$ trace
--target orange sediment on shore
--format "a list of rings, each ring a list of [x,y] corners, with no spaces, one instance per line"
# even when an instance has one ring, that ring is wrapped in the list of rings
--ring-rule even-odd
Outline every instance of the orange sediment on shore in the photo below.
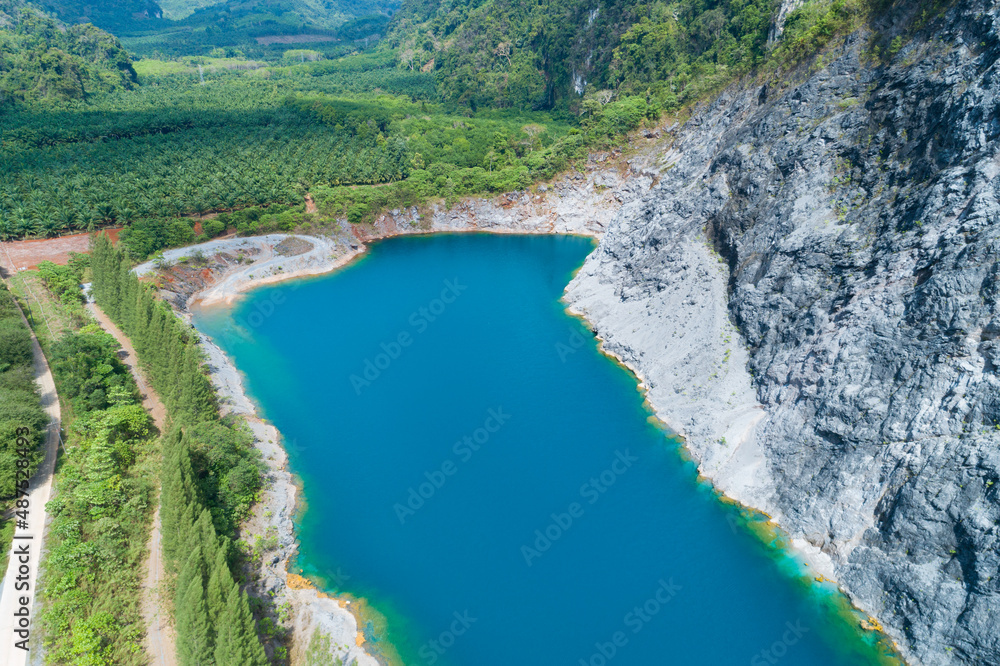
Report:
[[[301,590],[316,590],[318,598],[329,599],[336,599],[342,608],[346,608],[347,603],[345,600],[334,597],[321,590],[310,580],[298,574],[291,572],[287,572],[286,580],[286,584],[290,589]]]
[[[873,617],[869,616],[866,621],[864,618],[860,622],[860,626],[864,629],[868,631],[883,632],[884,630],[882,625]],[[895,645],[895,642],[892,643]]]
[[[310,581],[302,576],[288,571],[286,582],[289,588],[298,590],[301,589],[315,589],[315,585]]]

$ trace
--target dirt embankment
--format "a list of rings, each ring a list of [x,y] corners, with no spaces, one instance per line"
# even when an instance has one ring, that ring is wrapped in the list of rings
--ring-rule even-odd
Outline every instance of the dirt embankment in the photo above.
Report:
[[[0,255],[0,267],[7,276],[21,270],[31,270],[37,268],[37,264],[43,261],[51,261],[57,264],[67,264],[70,252],[84,253],[89,251],[89,234],[82,233],[54,238],[4,242]],[[116,242],[121,228],[102,230]]]

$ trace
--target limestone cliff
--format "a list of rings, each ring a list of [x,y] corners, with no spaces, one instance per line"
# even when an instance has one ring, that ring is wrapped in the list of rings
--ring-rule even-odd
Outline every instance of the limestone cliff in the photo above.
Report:
[[[589,318],[609,349],[644,376],[653,405],[687,440],[703,471],[726,493],[770,513],[821,564],[825,564],[860,607],[880,620],[913,664],[1000,664],[1000,500],[1000,302],[1000,78],[1000,8],[983,0],[964,0],[904,44],[888,64],[869,55],[869,32],[856,33],[788,87],[735,86],[676,130],[660,156],[661,179],[646,195],[623,206],[568,291],[568,301]]]
[[[355,241],[415,232],[469,230],[590,233],[602,240],[567,290],[567,302],[589,319],[607,349],[641,374],[659,416],[685,438],[703,473],[728,495],[773,515],[820,572],[836,579],[860,607],[880,621],[912,664],[1000,664],[1000,375],[1000,6],[985,0],[962,0],[905,40],[887,63],[872,54],[869,28],[850,36],[808,69],[776,74],[770,84],[741,82],[662,136],[648,131],[637,156],[594,155],[585,168],[536,189],[447,207],[390,211],[343,241],[343,253],[357,252]],[[892,35],[904,18],[891,15],[872,28]]]

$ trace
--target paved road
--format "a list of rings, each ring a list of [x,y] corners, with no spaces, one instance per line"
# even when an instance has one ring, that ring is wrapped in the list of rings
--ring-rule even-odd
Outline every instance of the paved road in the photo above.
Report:
[[[164,612],[161,597],[161,584],[165,577],[162,559],[160,516],[159,505],[154,513],[150,537],[150,554],[146,563],[146,574],[142,584],[142,606],[147,628],[146,647],[152,664],[159,666],[176,666],[175,636],[168,613]],[[143,405],[150,414],[157,428],[162,432],[166,419],[166,409],[155,393],[148,385],[138,368],[136,353],[129,340],[96,304],[88,303],[87,307],[104,330],[114,336],[127,354],[123,361],[133,375],[143,397]]]
[[[34,376],[41,393],[41,403],[50,420],[47,430],[44,460],[29,483],[26,527],[17,527],[0,597],[0,664],[7,666],[22,666],[28,662],[28,651],[16,646],[26,635],[14,633],[23,630],[19,625],[27,623],[27,631],[35,632],[34,602],[40,556],[44,546],[46,516],[45,507],[50,495],[52,479],[60,438],[60,406],[51,372],[35,336],[32,334]],[[23,620],[14,614],[23,610],[28,616]]]

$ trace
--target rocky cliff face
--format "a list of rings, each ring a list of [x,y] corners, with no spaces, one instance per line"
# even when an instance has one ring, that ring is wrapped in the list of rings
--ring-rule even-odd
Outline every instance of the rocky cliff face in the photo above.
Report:
[[[688,441],[704,472],[726,493],[772,514],[821,567],[828,568],[860,607],[879,619],[913,664],[1000,664],[1000,375],[1000,78],[1000,7],[984,0],[963,0],[908,42],[888,65],[866,58],[867,34],[853,35],[817,69],[786,89],[735,87],[674,132],[661,158],[662,179],[643,197],[624,205],[567,293],[568,301],[591,320],[608,349],[641,373],[654,406]]]

